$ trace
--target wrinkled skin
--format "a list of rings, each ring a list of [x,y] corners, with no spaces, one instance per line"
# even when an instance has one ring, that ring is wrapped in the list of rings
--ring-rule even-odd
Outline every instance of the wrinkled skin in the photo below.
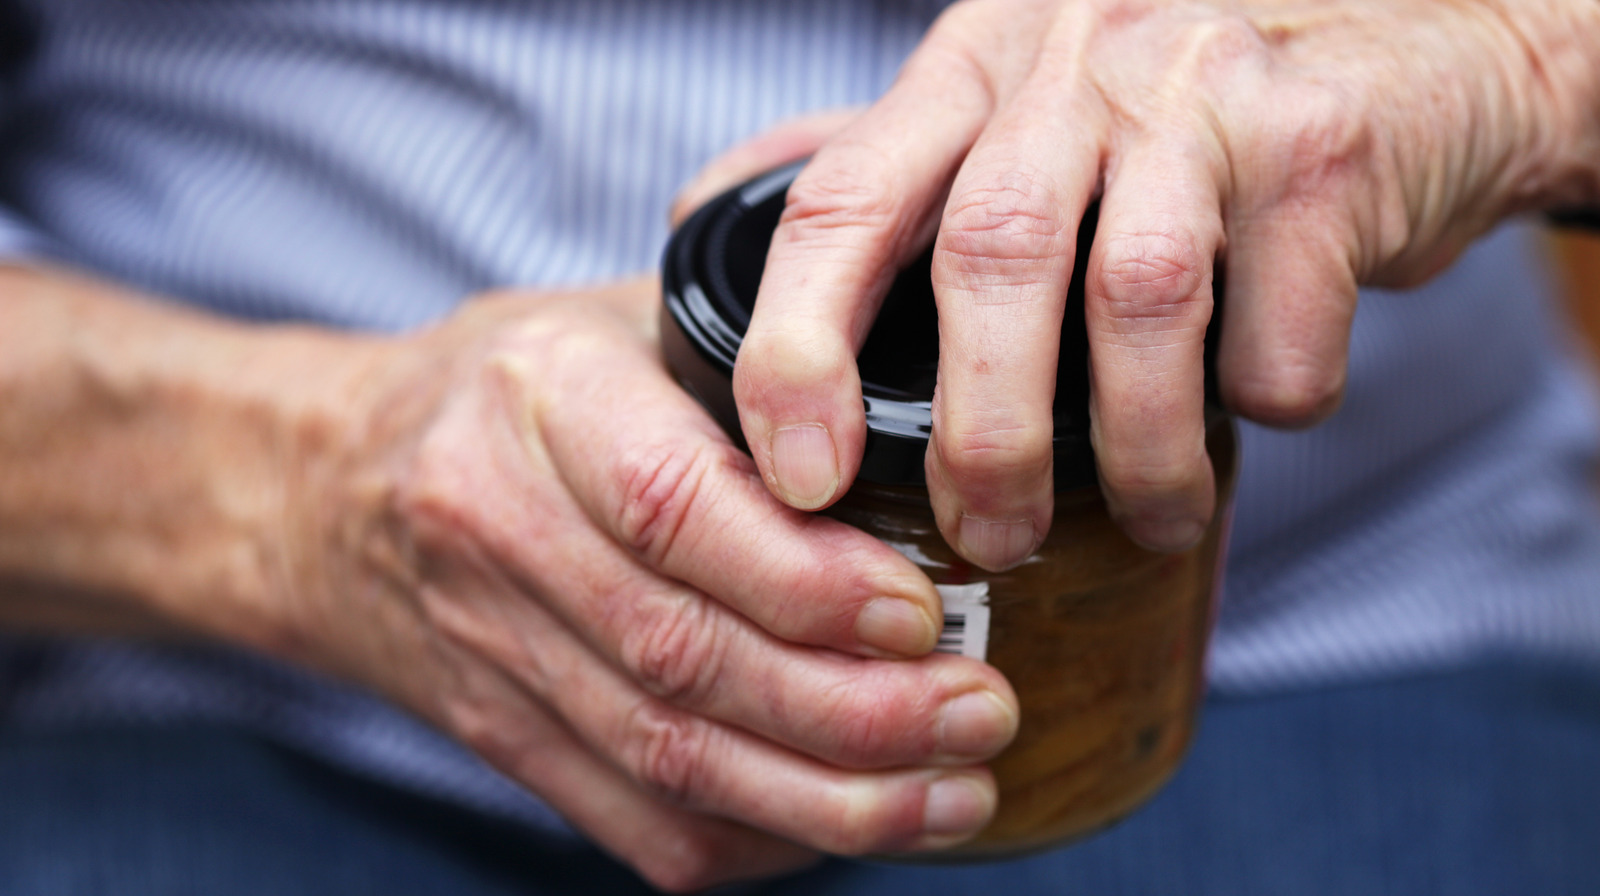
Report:
[[[1512,8],[1474,2],[1178,3],[967,0],[943,16],[885,98],[863,113],[804,120],[730,153],[687,190],[677,212],[767,166],[815,152],[790,194],[735,381],[753,464],[664,375],[655,349],[653,288],[634,284],[594,295],[497,297],[396,353],[428,362],[375,364],[373,443],[399,448],[309,477],[312,488],[369,508],[362,528],[341,513],[305,531],[335,532],[335,550],[309,549],[291,568],[314,571],[305,593],[362,599],[393,621],[362,650],[320,649],[431,717],[528,785],[657,884],[680,889],[795,867],[817,850],[852,853],[938,847],[972,833],[992,811],[992,784],[979,764],[1015,731],[1015,698],[991,668],[948,656],[892,661],[928,651],[936,598],[918,572],[879,543],[806,511],[831,504],[852,480],[864,433],[853,357],[894,267],[933,238],[943,353],[928,476],[944,534],[971,559],[993,569],[1015,564],[1035,547],[1050,518],[1049,402],[1064,286],[1074,264],[1088,265],[1094,429],[1103,482],[1121,524],[1149,546],[1172,549],[1191,543],[1215,501],[1201,422],[1201,337],[1213,311],[1213,263],[1225,264],[1229,291],[1220,369],[1224,399],[1247,418],[1287,426],[1312,424],[1338,405],[1357,284],[1414,284],[1438,270],[1487,227],[1515,210],[1595,200],[1600,87],[1582,41],[1600,34],[1594,4],[1558,1]],[[1101,201],[1098,241],[1087,260],[1072,257],[1077,220],[1093,198]],[[940,707],[978,692],[981,706],[946,724]],[[861,611],[881,595],[902,601],[871,625]],[[934,801],[929,782],[952,780]]]
[[[938,597],[911,563],[860,531],[785,507],[767,493],[750,462],[666,373],[655,349],[658,295],[652,282],[641,281],[584,293],[485,296],[440,328],[368,349],[336,417],[301,425],[294,454],[282,622],[260,646],[377,687],[457,737],[542,796],[602,844],[662,887],[683,889],[805,865],[818,850],[843,853],[938,848],[975,833],[993,811],[993,781],[979,764],[1008,742],[1016,725],[1015,699],[1001,675],[982,663],[945,655],[898,659],[930,650],[935,629],[891,615],[891,624],[858,630],[858,616],[875,598],[897,600],[931,620]]]
[[[944,534],[975,563],[1002,569],[1033,551],[1050,518],[1049,404],[1063,293],[1072,266],[1087,265],[1095,440],[1104,484],[1120,522],[1149,546],[1177,549],[1195,538],[1215,499],[1201,434],[1201,335],[1212,314],[1216,259],[1228,274],[1221,392],[1245,417],[1282,425],[1310,424],[1338,404],[1357,283],[1412,284],[1437,270],[1487,227],[1515,210],[1599,202],[1600,6],[1591,0],[1345,0],[1321,3],[966,0],[942,17],[891,90],[865,113],[798,123],[731,153],[686,191],[679,214],[719,188],[780,161],[816,153],[791,191],[734,383],[754,461],[741,455],[662,369],[654,326],[659,296],[649,281],[569,293],[511,293],[477,299],[438,328],[390,339],[231,328],[58,281],[47,271],[11,273],[7,310],[33,338],[5,359],[19,371],[71,369],[72,346],[95,375],[13,383],[11,415],[34,414],[54,441],[45,453],[19,434],[12,510],[44,506],[56,529],[27,526],[4,571],[22,579],[166,596],[159,618],[314,666],[378,689],[468,744],[657,885],[682,890],[798,868],[821,851],[855,853],[939,848],[977,832],[993,810],[993,781],[982,766],[1016,731],[1016,697],[993,668],[961,657],[931,656],[938,596],[912,564],[864,534],[803,511],[831,504],[854,478],[864,431],[854,357],[893,269],[934,238],[942,356],[928,479]],[[1071,255],[1080,214],[1099,196],[1099,236],[1087,260]],[[125,477],[128,497],[108,513],[98,491],[114,472]]]
[[[1415,285],[1442,268],[1477,236],[1510,212],[1597,200],[1600,9],[1592,0],[1346,0],[1335,2],[1157,2],[1152,0],[966,0],[944,14],[884,97],[819,151],[791,188],[735,380],[745,434],[771,490],[795,508],[824,508],[846,490],[858,466],[865,425],[853,361],[893,270],[935,239],[933,276],[940,318],[941,359],[927,472],[942,533],[967,558],[991,570],[1013,566],[1038,547],[1051,515],[1050,409],[1064,293],[1074,265],[1087,265],[1086,316],[1091,345],[1092,431],[1103,485],[1119,523],[1146,546],[1174,551],[1195,542],[1214,509],[1214,486],[1203,442],[1201,340],[1215,309],[1212,282],[1225,268],[1227,289],[1219,372],[1223,400],[1245,418],[1282,427],[1312,425],[1339,405],[1357,284]],[[1074,238],[1085,206],[1100,198],[1097,238],[1088,258],[1074,258]]]

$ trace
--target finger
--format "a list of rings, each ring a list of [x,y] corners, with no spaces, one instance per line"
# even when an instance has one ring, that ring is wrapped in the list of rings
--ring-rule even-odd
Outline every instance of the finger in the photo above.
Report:
[[[808,511],[826,506],[842,494],[857,473],[866,432],[861,387],[854,359],[893,277],[932,237],[937,207],[959,163],[993,108],[990,80],[956,46],[952,27],[934,31],[908,62],[897,82],[874,107],[818,152],[789,189],[786,207],[772,243],[754,312],[734,371],[734,388],[746,441],[767,484],[786,504]]]
[[[628,388],[597,378],[590,386],[641,402],[623,412],[650,440],[551,421],[543,430],[552,459],[584,509],[608,537],[564,549],[587,573],[584,581],[552,589],[552,597],[583,630],[594,631],[607,654],[655,692],[677,703],[742,725],[836,764],[876,766],[988,758],[1009,742],[1017,727],[1015,700],[1003,679],[989,667],[940,655],[922,664],[868,662],[794,646],[799,641],[872,654],[910,645],[925,653],[937,637],[938,597],[920,571],[882,543],[834,520],[811,517],[783,506],[766,491],[744,457],[674,388],[652,397],[643,370]],[[644,563],[628,574],[613,573],[627,560],[617,545],[630,545]],[[668,586],[661,574],[697,590]],[[609,368],[622,380],[626,369],[615,361]],[[578,593],[597,595],[580,603],[569,602]]]
[[[1213,514],[1215,486],[1204,442],[1204,338],[1212,312],[1213,263],[1223,241],[1219,194],[1223,183],[1214,151],[1186,134],[1143,134],[1128,146],[1108,178],[1086,280],[1085,311],[1091,358],[1091,431],[1102,487],[1113,515],[1133,539],[1155,550],[1183,550],[1200,539]]]
[[[437,543],[436,553],[456,557],[489,551],[487,567],[511,570],[522,589],[540,595],[600,653],[658,695],[684,706],[743,726],[835,763],[865,766],[982,759],[1000,750],[1016,731],[1016,699],[998,672],[983,664],[943,655],[924,663],[868,663],[791,644],[762,631],[744,614],[666,579],[628,554],[609,534],[595,527],[567,490],[575,482],[558,479],[551,456],[566,455],[569,475],[609,480],[611,427],[555,426],[545,437],[562,448],[502,432],[528,412],[514,390],[524,380],[501,371],[482,389],[483,408],[464,402],[450,410],[423,451],[403,506],[419,544]],[[688,569],[730,570],[731,577],[772,568],[783,538],[772,530],[728,525],[707,516],[706,531],[670,537],[677,545],[701,544],[699,559],[686,553]],[[475,618],[489,620],[482,644],[515,662],[537,665],[538,656],[512,656],[532,649],[515,610],[527,601],[485,601]],[[631,395],[650,405],[685,399],[673,388],[649,395],[649,378],[612,385],[596,377],[602,395]],[[604,363],[548,350],[560,369],[623,371],[628,353]],[[832,520],[815,521],[896,563],[908,563],[877,541]],[[831,619],[830,593],[801,591],[791,614],[817,613]],[[595,396],[547,382],[605,420],[641,418],[629,414],[613,418]],[[745,469],[745,491],[772,509],[805,522],[805,516],[778,504]],[[689,491],[691,503],[718,508],[719,481],[715,475]],[[821,557],[796,566],[796,579],[813,588],[828,559]],[[752,610],[770,613],[771,593],[758,588],[748,596]],[[513,349],[504,366],[541,356],[537,346]]]
[[[591,751],[504,671],[484,666],[477,657],[458,647],[446,647],[462,673],[441,721],[489,763],[530,788],[591,839],[661,889],[679,893],[737,881],[762,878],[803,868],[817,861],[816,852],[729,820],[669,806],[649,793]]]
[[[950,193],[934,255],[932,274],[939,315],[940,355],[932,437],[926,465],[933,504],[944,537],[969,560],[992,571],[1012,567],[1034,552],[1049,527],[1053,505],[1052,468],[1053,404],[1063,310],[1075,259],[1078,225],[1096,184],[1101,156],[1099,110],[1073,101],[1060,102],[1058,86],[1025,89],[992,124],[967,159]]]
[[[782,505],[767,491],[750,463],[705,414],[643,351],[623,352],[608,349],[522,375],[555,388],[538,421],[555,467],[592,520],[650,567],[709,594],[782,639],[876,656],[919,656],[934,647],[941,617],[938,594],[916,566],[881,542],[836,521],[805,515]]]
[[[670,210],[670,224],[675,228],[704,203],[737,185],[768,170],[802,159],[812,154],[862,113],[860,107],[814,113],[786,121],[722,154],[707,164],[675,197]]]
[[[991,666],[942,654],[914,663],[867,660],[799,646],[773,638],[704,594],[663,580],[636,564],[602,535],[583,526],[581,519],[538,534],[567,561],[563,569],[546,570],[525,585],[597,654],[605,657],[640,689],[676,707],[734,725],[837,766],[863,768],[932,764],[964,764],[990,758],[1008,743],[1017,728],[1016,702],[1006,682]],[[445,583],[456,604],[437,609],[435,622],[511,668],[541,669],[544,638],[527,635],[550,627],[546,612],[519,595],[518,586],[485,563],[479,579]],[[431,533],[446,554],[467,555],[471,548],[451,531]],[[560,519],[560,509],[546,504],[540,512]]]
[[[1309,426],[1335,412],[1343,395],[1351,326],[1357,302],[1357,282],[1350,249],[1336,235],[1347,230],[1307,209],[1277,207],[1270,212],[1240,217],[1231,230],[1227,266],[1227,301],[1218,365],[1222,397],[1229,408],[1247,419],[1274,426]]]
[[[721,816],[824,851],[847,854],[938,848],[969,837],[988,821],[996,802],[992,778],[984,769],[847,771],[807,758],[756,736],[685,711],[639,690],[533,601],[511,602],[496,588],[483,600],[470,594],[430,595],[430,614],[439,631],[475,653],[500,656],[495,633],[505,628],[487,624],[482,609],[516,605],[517,632],[537,649],[519,654],[506,670],[566,722],[580,740],[650,794],[672,806]],[[460,724],[474,731],[471,709],[460,711]]]

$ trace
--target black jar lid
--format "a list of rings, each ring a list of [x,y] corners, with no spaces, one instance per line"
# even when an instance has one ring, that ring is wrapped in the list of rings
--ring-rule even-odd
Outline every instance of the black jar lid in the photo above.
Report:
[[[664,302],[662,338],[667,364],[686,390],[695,396],[739,445],[744,445],[731,385],[733,365],[751,315],[771,239],[784,206],[785,192],[802,165],[795,164],[759,177],[707,203],[678,229],[666,248],[663,276]],[[931,248],[897,276],[858,356],[868,430],[859,478],[879,485],[920,486],[925,483],[924,458],[931,432],[931,407],[938,357],[938,326],[930,278]],[[1083,310],[1083,271],[1093,237],[1096,208],[1090,208],[1079,236],[1077,258],[1064,317],[1054,410],[1054,477],[1058,492],[1090,485],[1096,481],[1094,458],[1089,439],[1087,342]]]

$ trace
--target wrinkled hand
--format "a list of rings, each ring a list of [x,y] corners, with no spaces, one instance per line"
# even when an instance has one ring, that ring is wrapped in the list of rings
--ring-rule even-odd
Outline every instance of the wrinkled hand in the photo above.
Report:
[[[1087,265],[1086,316],[1091,345],[1092,421],[1102,484],[1116,518],[1137,541],[1171,551],[1195,542],[1214,510],[1214,483],[1203,440],[1203,333],[1213,313],[1214,261],[1226,266],[1226,309],[1218,369],[1223,400],[1244,417],[1273,425],[1310,425],[1339,403],[1357,284],[1411,285],[1436,272],[1500,217],[1520,209],[1600,200],[1600,6],[1589,0],[1342,0],[1338,2],[1155,2],[1151,0],[966,0],[947,10],[883,98],[819,152],[791,188],[734,380],[745,432],[770,489],[794,508],[824,508],[846,491],[859,465],[865,427],[855,357],[892,275],[933,239],[941,356],[927,475],[942,533],[968,559],[993,570],[1019,563],[1038,546],[1051,520],[1051,403],[1064,297],[1073,265]],[[1074,258],[1074,238],[1086,206],[1099,197],[1098,235],[1088,259]]]
[[[686,888],[796,867],[821,850],[844,853],[927,849],[964,839],[986,822],[994,803],[992,778],[981,766],[1015,731],[1015,698],[998,672],[978,662],[927,653],[936,640],[937,595],[920,571],[885,545],[842,524],[794,511],[771,498],[750,461],[665,373],[656,350],[657,287],[641,282],[570,294],[510,294],[474,300],[445,325],[387,345],[367,364],[352,412],[365,426],[336,421],[301,438],[291,507],[287,592],[294,608],[279,647],[332,671],[373,685],[465,742],[661,887]]]

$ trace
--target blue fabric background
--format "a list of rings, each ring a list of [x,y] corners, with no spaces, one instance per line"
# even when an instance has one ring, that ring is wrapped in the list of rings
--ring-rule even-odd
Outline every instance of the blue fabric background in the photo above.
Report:
[[[1600,669],[1493,663],[1468,671],[1300,695],[1212,701],[1191,757],[1172,785],[1148,807],[1108,833],[1074,847],[1008,863],[972,866],[883,866],[834,861],[799,876],[735,891],[780,896],[855,896],[1081,894],[1128,896],[1594,896],[1600,881]],[[219,727],[84,727],[47,734],[0,734],[0,892],[10,896],[266,896],[334,896],[627,894],[646,891],[630,873],[579,843],[530,839],[516,827],[334,771],[303,754]]]

